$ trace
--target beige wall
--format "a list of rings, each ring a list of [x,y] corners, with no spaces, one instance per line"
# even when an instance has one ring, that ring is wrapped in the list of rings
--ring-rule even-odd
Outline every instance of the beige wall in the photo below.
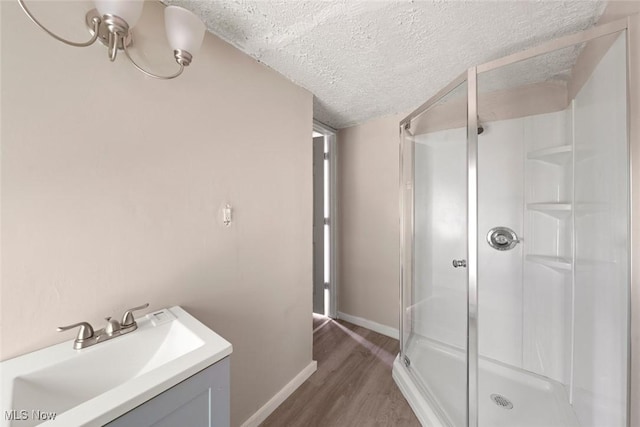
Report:
[[[1,359],[5,359],[72,338],[74,332],[56,333],[55,326],[86,320],[100,328],[106,315],[119,315],[125,308],[149,301],[152,310],[179,304],[232,343],[232,424],[238,426],[311,362],[312,218],[311,163],[312,95],[210,34],[186,73],[174,81],[158,81],[142,76],[123,57],[110,64],[102,45],[77,50],[55,41],[31,24],[15,1],[2,3],[2,112],[1,131],[2,153],[2,268]],[[147,2],[137,33],[137,51],[167,73],[175,68],[169,47],[165,44],[161,3]],[[90,3],[28,2],[41,20],[65,36],[81,39],[88,37],[82,21]],[[231,228],[223,228],[218,212],[225,201],[233,205],[235,218]]]
[[[339,250],[339,293],[338,308],[339,312],[373,321],[397,329],[399,325],[399,198],[399,117],[395,115],[372,120],[364,124],[340,130],[337,135],[338,157],[338,213],[340,228],[338,240]]]

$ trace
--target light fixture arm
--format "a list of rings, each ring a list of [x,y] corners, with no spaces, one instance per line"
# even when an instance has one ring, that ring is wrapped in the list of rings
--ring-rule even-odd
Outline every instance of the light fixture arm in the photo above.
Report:
[[[165,76],[157,75],[146,70],[136,63],[129,53],[128,47],[124,43],[124,51],[127,57],[137,70],[150,77],[163,80],[173,79],[179,76],[183,73],[185,66],[189,65],[189,62],[183,63],[179,58],[178,50],[174,52],[176,60],[180,67],[178,71],[174,75]]]
[[[174,57],[180,69],[173,74],[164,76],[155,74],[142,68],[131,56],[128,47],[133,41],[133,35],[130,29],[136,24],[141,13],[143,4],[141,0],[128,2],[106,1],[108,7],[104,10],[105,2],[97,2],[96,9],[89,10],[85,16],[85,21],[92,34],[91,39],[85,42],[77,43],[63,38],[55,34],[38,21],[29,10],[23,0],[17,0],[20,6],[30,20],[42,30],[55,39],[71,46],[78,47],[86,47],[92,45],[98,40],[108,48],[108,57],[111,62],[115,61],[119,49],[124,50],[127,57],[137,70],[152,78],[166,80],[178,77],[191,62],[193,57],[191,52],[197,52],[202,42],[205,31],[205,27],[201,20],[191,12],[178,6],[168,6],[165,10],[165,24],[170,44],[174,49]]]
[[[108,55],[109,59],[111,62],[115,61],[115,60],[117,56],[117,50],[118,42],[121,37],[120,34],[113,32],[109,32],[108,35]]]
[[[55,34],[46,28],[33,16],[24,3],[23,0],[17,0],[22,9],[29,18],[33,22],[41,29],[55,39],[69,45],[76,47],[86,47],[94,44],[98,37],[98,29],[102,20],[97,16],[92,19],[93,27],[93,35],[91,39],[86,42],[82,42],[80,43],[67,40]]]

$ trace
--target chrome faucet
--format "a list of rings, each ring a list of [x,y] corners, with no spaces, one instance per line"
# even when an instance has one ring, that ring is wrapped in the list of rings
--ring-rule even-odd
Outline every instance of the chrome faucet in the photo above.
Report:
[[[133,312],[139,310],[149,307],[149,303],[126,310],[122,317],[121,323],[110,317],[104,318],[107,322],[104,328],[94,331],[93,327],[87,322],[81,322],[70,325],[57,328],[57,331],[64,331],[79,327],[77,336],[73,344],[73,348],[77,350],[89,347],[98,343],[103,342],[122,335],[132,332],[137,329],[137,323],[133,316]]]

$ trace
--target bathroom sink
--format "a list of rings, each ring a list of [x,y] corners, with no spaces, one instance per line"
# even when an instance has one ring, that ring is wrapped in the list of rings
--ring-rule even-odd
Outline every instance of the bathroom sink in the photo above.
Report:
[[[29,427],[38,425],[48,419],[46,426],[101,426],[227,356],[232,352],[232,345],[205,326],[178,306],[160,310],[137,319],[138,329],[124,336],[81,350],[73,350],[71,341],[59,344],[0,363],[2,417],[0,423],[2,427]]]

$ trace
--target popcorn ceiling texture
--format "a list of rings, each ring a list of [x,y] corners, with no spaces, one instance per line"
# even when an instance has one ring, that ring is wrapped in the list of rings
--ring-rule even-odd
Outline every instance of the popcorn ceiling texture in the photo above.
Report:
[[[594,24],[602,13],[606,3],[599,0],[558,1],[554,0],[488,1],[291,1],[244,1],[164,0],[168,4],[182,5],[200,15],[210,31],[314,93],[314,118],[337,128],[343,128],[391,113],[408,111],[418,106],[467,68],[535,45],[541,42],[588,28]],[[538,81],[554,76],[541,63],[539,67],[534,66],[510,75],[529,81]],[[564,59],[560,76],[575,59],[575,55]]]

